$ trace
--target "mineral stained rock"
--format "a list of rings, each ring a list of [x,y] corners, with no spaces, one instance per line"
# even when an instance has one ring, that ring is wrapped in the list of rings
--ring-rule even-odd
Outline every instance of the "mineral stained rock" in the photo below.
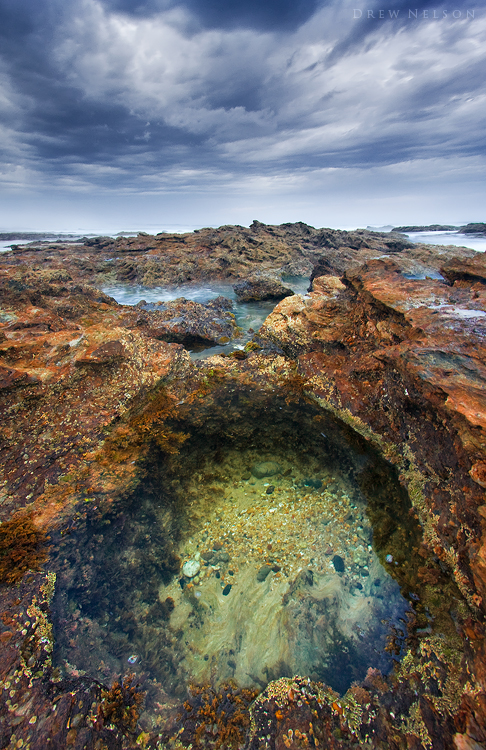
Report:
[[[215,698],[201,706],[224,745],[273,749],[315,747],[476,748],[486,743],[486,655],[484,623],[486,595],[486,282],[485,255],[459,248],[408,247],[401,237],[369,232],[337,232],[298,224],[269,227],[256,222],[250,228],[228,227],[185,235],[91,240],[83,245],[45,244],[17,249],[0,257],[0,457],[1,522],[27,517],[42,539],[52,538],[35,564],[42,567],[1,588],[0,674],[5,688],[0,709],[0,747],[51,747],[156,747],[158,740],[172,747],[175,735],[137,724],[142,699],[137,684],[126,677],[110,688],[78,673],[74,664],[69,676],[59,674],[52,665],[54,641],[49,607],[56,584],[48,559],[59,535],[68,536],[87,516],[93,524],[140,482],[153,445],[165,456],[174,456],[187,438],[176,419],[182,404],[197,418],[210,420],[215,407],[204,404],[221,384],[282,393],[288,400],[308,399],[330,413],[393,464],[423,529],[422,559],[423,611],[435,614],[411,630],[394,672],[386,679],[371,667],[365,680],[341,696],[307,676],[270,681],[248,714],[248,701],[232,694],[230,704],[239,708],[235,745]],[[195,365],[181,345],[164,341],[163,326],[174,325],[164,311],[120,306],[96,286],[121,280],[152,285],[200,279],[242,279],[262,268],[273,273],[297,261],[313,264],[312,288],[307,298],[296,295],[281,300],[266,320],[245,360],[216,356]],[[173,706],[173,715],[184,717],[184,746],[199,746],[207,731],[185,707]],[[379,487],[381,477],[371,476],[362,480]],[[390,648],[397,655],[401,648],[391,639]],[[452,602],[441,616],[441,601]],[[397,573],[406,587],[406,569]],[[3,540],[16,523],[5,526]]]
[[[292,296],[293,292],[277,280],[269,278],[249,278],[249,279],[234,285],[233,288],[238,299],[243,302],[266,300],[278,300],[288,296]]]

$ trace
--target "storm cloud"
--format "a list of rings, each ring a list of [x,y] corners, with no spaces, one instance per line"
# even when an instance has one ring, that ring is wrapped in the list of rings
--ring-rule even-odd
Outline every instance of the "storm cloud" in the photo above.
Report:
[[[2,167],[0,177],[4,192],[41,190],[102,191],[113,196],[125,192],[220,190],[227,186],[272,183],[303,196],[320,174],[321,185],[330,185],[332,171],[387,175],[392,169],[419,174],[433,162],[438,174],[449,171],[450,180],[461,184],[485,165],[486,73],[485,50],[486,12],[462,2],[453,6],[424,1],[411,15],[409,5],[307,0],[264,3],[251,0],[233,5],[221,0],[145,0],[0,0],[0,94]]]

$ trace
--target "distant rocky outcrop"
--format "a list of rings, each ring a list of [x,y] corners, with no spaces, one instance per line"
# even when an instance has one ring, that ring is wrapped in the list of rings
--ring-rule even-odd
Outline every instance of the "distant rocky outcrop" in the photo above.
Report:
[[[40,241],[51,240],[55,238],[61,240],[74,238],[80,235],[69,234],[49,233],[27,232],[4,232],[0,234],[0,242],[17,241],[30,241],[35,242]]]
[[[417,225],[394,227],[392,231],[406,233],[417,232],[450,231],[459,230],[459,226],[447,225],[431,224],[433,225]]]
[[[481,236],[486,236],[486,223],[470,223],[460,228],[460,232],[464,234],[473,234]]]
[[[405,233],[420,232],[434,232],[455,231],[464,234],[474,234],[482,236],[486,236],[486,223],[470,223],[464,226],[435,224],[429,225],[421,225],[399,226],[392,229],[393,232]]]
[[[218,280],[233,284],[255,276],[277,278],[288,275],[301,275],[309,277],[315,265],[325,259],[335,273],[341,274],[370,260],[392,253],[405,273],[420,274],[436,270],[446,259],[443,253],[453,256],[450,249],[432,250],[424,245],[411,243],[399,233],[370,231],[363,229],[348,232],[326,228],[315,228],[301,222],[269,226],[256,221],[249,227],[227,225],[217,228],[207,228],[184,234],[167,234],[86,238],[77,242],[31,243],[1,254],[1,267],[29,266],[32,270],[44,271],[48,269],[65,272],[66,267],[73,280],[99,287],[104,285],[131,284],[154,287]],[[473,256],[474,250],[454,250],[454,255]]]

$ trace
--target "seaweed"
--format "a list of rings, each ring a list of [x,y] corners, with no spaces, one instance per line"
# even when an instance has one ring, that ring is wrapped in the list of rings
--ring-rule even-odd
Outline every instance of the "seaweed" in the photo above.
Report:
[[[33,513],[18,512],[10,519],[0,525],[0,583],[12,585],[20,581],[25,573],[29,570],[37,570],[47,558],[47,554],[44,543],[47,536],[33,524]]]
[[[127,458],[134,448],[139,448],[152,442],[156,444],[164,454],[176,454],[189,435],[172,429],[167,422],[176,416],[176,399],[164,388],[160,388],[139,411],[132,415],[126,424],[120,426],[109,437],[105,443],[111,460],[114,458],[119,461]]]
[[[140,713],[140,709],[145,697],[145,692],[140,691],[140,687],[138,683],[133,683],[135,676],[133,673],[127,673],[121,682],[115,681],[110,689],[101,691],[102,700],[99,709],[99,711],[106,723],[114,725],[125,734],[132,734],[135,732]]]
[[[225,684],[216,689],[208,685],[200,686],[190,685],[190,698],[183,704],[184,712],[180,723],[183,728],[180,739],[184,744],[191,743],[194,748],[212,747],[216,750],[220,748],[239,748],[244,743],[250,726],[250,705],[258,695],[258,691],[247,689],[239,689],[232,685]]]

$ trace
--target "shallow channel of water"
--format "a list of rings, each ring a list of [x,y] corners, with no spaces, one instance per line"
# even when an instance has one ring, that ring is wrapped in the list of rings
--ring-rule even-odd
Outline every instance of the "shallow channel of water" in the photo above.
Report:
[[[211,283],[185,284],[169,287],[160,287],[150,288],[139,286],[118,284],[102,287],[102,291],[115,299],[119,304],[128,305],[135,305],[143,300],[150,304],[160,302],[167,302],[182,297],[202,304],[206,304],[220,295],[232,301],[237,326],[241,329],[241,335],[226,345],[211,347],[203,350],[191,351],[191,358],[195,360],[202,359],[224,352],[228,352],[234,349],[243,349],[245,345],[252,337],[275,307],[277,303],[274,299],[255,302],[242,302],[237,299],[231,284],[212,282]],[[310,283],[307,277],[284,277],[281,282],[297,294],[306,295]]]
[[[353,681],[363,679],[369,666],[388,672],[399,655],[410,604],[391,575],[394,563],[410,565],[419,532],[410,522],[408,498],[398,483],[393,468],[368,448],[361,438],[317,407],[302,402],[288,403],[279,395],[225,390],[183,413],[177,426],[188,436],[178,456],[164,456],[155,449],[145,468],[144,478],[135,494],[121,499],[101,517],[90,511],[80,529],[59,541],[58,590],[54,604],[58,666],[64,674],[86,673],[106,683],[128,669],[135,671],[148,692],[147,703],[149,710],[169,699],[185,697],[189,683],[218,685],[231,679],[238,687],[263,688],[270,680],[299,673],[324,682],[343,693]]]

